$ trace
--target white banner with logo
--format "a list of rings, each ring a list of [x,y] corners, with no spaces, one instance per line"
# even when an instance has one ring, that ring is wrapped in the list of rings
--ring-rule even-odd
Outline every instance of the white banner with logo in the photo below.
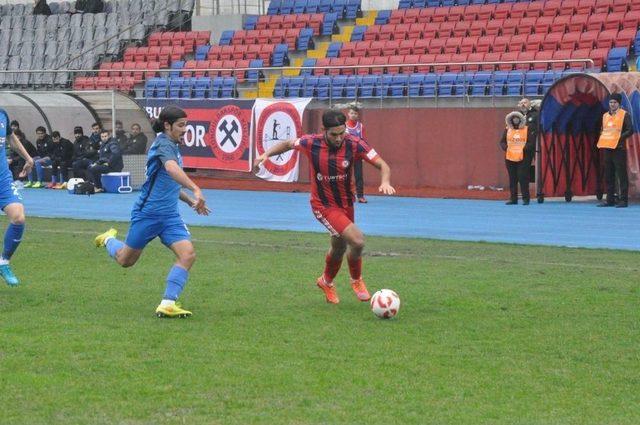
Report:
[[[273,146],[283,141],[296,139],[302,135],[302,117],[306,107],[312,99],[307,97],[298,99],[277,100],[267,99],[256,99],[253,108],[253,116],[251,130],[252,139],[255,147],[256,156],[260,155]],[[255,175],[269,181],[293,182],[298,180],[299,170],[299,152],[291,150],[285,153],[270,157]]]

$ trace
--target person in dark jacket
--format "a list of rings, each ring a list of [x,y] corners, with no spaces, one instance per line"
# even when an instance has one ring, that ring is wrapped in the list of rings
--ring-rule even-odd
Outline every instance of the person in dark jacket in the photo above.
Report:
[[[46,1],[47,0],[35,0],[35,5],[33,11],[33,15],[44,15],[49,16],[52,14],[51,10]]]
[[[46,129],[42,126],[36,127],[36,155],[33,159],[35,164],[35,169],[29,176],[29,182],[26,183],[24,187],[41,188],[45,186],[44,181],[44,167],[51,165],[51,157],[53,146],[53,142],[50,136],[46,133]]]
[[[123,124],[121,120],[116,120],[115,123],[115,132],[114,137],[117,141],[120,147],[121,151],[122,152],[123,152],[128,140],[127,134],[126,133],[123,128]]]
[[[13,176],[13,180],[23,180],[27,178],[25,177],[20,178],[19,175],[23,168],[25,164],[25,160],[16,152],[14,150],[10,150],[7,158],[9,166]],[[27,152],[31,157],[36,156],[36,149],[34,145],[29,141],[21,130],[17,127],[16,129],[12,130]]]
[[[505,163],[509,175],[510,193],[510,200],[505,204],[510,205],[514,205],[518,203],[518,196],[517,187],[519,182],[522,195],[523,205],[529,205],[530,199],[529,183],[530,179],[530,170],[531,164],[535,151],[535,138],[532,128],[527,126],[525,116],[519,112],[515,111],[506,116],[506,128],[501,138],[500,145],[505,154]]]
[[[628,189],[629,183],[627,169],[627,162],[626,139],[633,134],[632,122],[630,114],[620,107],[622,100],[622,95],[619,93],[614,93],[610,95],[609,106],[609,111],[603,115],[602,128],[601,134],[597,144],[598,148],[603,151],[604,169],[604,173],[607,195],[606,200],[598,205],[600,207],[607,207],[614,206],[618,208],[624,208],[628,206]],[[615,190],[617,181],[619,184],[619,198],[616,204]]]
[[[101,175],[105,173],[116,172],[122,171],[123,166],[122,154],[118,143],[116,139],[111,137],[108,130],[102,130],[101,135],[102,144],[99,150],[99,158],[95,163],[89,166],[87,170],[88,180],[93,183],[97,191],[102,191]]]
[[[86,179],[87,178],[86,173],[87,168],[98,159],[99,143],[97,146],[91,139],[84,135],[82,127],[78,126],[74,128],[75,141],[72,164],[74,177]]]
[[[131,132],[129,137],[123,150],[123,154],[127,155],[132,154],[145,154],[148,141],[147,136],[141,131],[141,127],[138,123],[134,123],[131,127]]]
[[[58,131],[54,131],[52,133],[53,147],[54,145],[52,156],[52,181],[45,187],[52,189],[66,189],[66,182],[68,179],[68,168],[71,167],[74,148],[73,144],[68,139],[62,138]]]
[[[77,12],[90,13],[100,13],[104,11],[104,2],[101,0],[78,0],[76,3],[75,8]]]

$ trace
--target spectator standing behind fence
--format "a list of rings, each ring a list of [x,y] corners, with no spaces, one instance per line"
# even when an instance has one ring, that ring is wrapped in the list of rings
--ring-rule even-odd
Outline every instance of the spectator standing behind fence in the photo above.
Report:
[[[26,183],[24,187],[29,188],[41,188],[45,186],[44,181],[44,167],[51,166],[51,157],[53,149],[53,142],[51,137],[46,133],[46,129],[42,126],[36,127],[36,155],[33,159],[35,164],[35,170],[29,174],[29,182]]]
[[[519,112],[515,111],[507,115],[505,121],[507,125],[500,142],[500,146],[505,153],[505,162],[509,177],[510,191],[510,200],[505,204],[510,205],[514,205],[518,203],[518,184],[519,182],[522,195],[523,205],[529,205],[530,199],[529,183],[530,181],[530,166],[535,150],[535,137],[532,133],[532,129],[526,125],[526,119],[524,115]]]
[[[351,135],[366,141],[363,124],[362,124],[360,115],[361,109],[358,104],[353,103],[348,106],[347,111],[346,131]],[[354,172],[356,191],[356,195],[358,203],[367,203],[364,193],[363,168],[363,160],[355,160],[354,165]]]
[[[35,5],[33,11],[33,15],[44,15],[49,16],[52,14],[51,10],[46,1],[47,0],[35,0]]]
[[[86,179],[86,170],[98,157],[99,144],[95,145],[91,139],[84,135],[82,127],[76,126],[74,130],[75,141],[72,165],[74,177]]]
[[[614,93],[610,95],[609,106],[609,111],[603,115],[602,124],[602,131],[596,147],[603,151],[604,165],[604,174],[606,185],[606,191],[607,195],[606,200],[598,205],[600,207],[607,207],[614,206],[618,208],[624,208],[628,206],[628,185],[626,139],[633,133],[631,117],[625,110],[620,107],[622,96],[620,93]],[[615,191],[617,181],[619,184],[619,198],[617,204],[615,200]]]
[[[52,134],[53,146],[54,146],[52,154],[52,175],[51,182],[46,187],[50,189],[66,189],[66,183],[68,179],[68,168],[70,168],[72,164],[74,146],[68,139],[62,138],[58,131],[54,131]]]
[[[118,143],[116,139],[110,136],[109,130],[102,130],[101,135],[102,144],[99,150],[99,157],[97,161],[88,167],[87,172],[88,178],[94,185],[98,192],[102,191],[101,177],[103,173],[117,172],[121,171],[123,168],[122,154]]]
[[[10,149],[7,160],[14,180],[23,180],[27,177],[20,177],[19,175],[23,169],[26,162],[19,154],[19,153],[12,149]],[[32,157],[36,155],[36,148],[31,142],[27,140],[23,132],[19,129],[19,125],[11,131],[18,139],[29,155]]]
[[[122,150],[123,154],[127,155],[130,154],[145,154],[148,141],[147,136],[141,131],[141,127],[138,123],[134,123],[131,127],[131,131],[130,136],[127,141],[125,146]]]

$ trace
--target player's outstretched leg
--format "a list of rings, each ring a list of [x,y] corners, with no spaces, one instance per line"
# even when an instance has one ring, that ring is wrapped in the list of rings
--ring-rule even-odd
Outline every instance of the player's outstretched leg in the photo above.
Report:
[[[168,274],[166,280],[166,288],[161,302],[156,309],[156,315],[161,318],[184,318],[192,316],[192,312],[184,309],[176,302],[185,287],[189,277],[189,271],[195,260],[195,252],[192,243],[188,240],[181,240],[172,244],[171,248],[177,257],[177,262],[173,265]]]
[[[349,246],[349,250],[347,254],[347,258],[351,279],[351,286],[358,299],[363,302],[367,302],[371,298],[364,281],[362,277],[362,254],[364,247],[364,236],[358,227],[354,224],[351,224],[342,234],[343,238],[346,240]]]
[[[0,275],[10,287],[19,285],[19,281],[13,272],[10,266],[10,259],[17,249],[22,239],[25,228],[25,221],[24,208],[22,204],[16,202],[6,206],[4,210],[10,220],[10,222],[5,232],[2,256],[0,258]]]

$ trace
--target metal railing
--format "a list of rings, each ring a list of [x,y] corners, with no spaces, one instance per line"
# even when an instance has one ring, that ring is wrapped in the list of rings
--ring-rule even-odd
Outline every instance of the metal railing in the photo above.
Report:
[[[100,86],[97,90],[105,89],[112,83],[119,81],[122,86],[129,85],[137,97],[145,97],[143,83],[152,78],[169,78],[171,74],[179,73],[179,78],[194,78],[195,72],[213,80],[216,76],[229,77],[242,75],[241,81],[234,84],[231,97],[239,97],[250,98],[249,93],[262,97],[273,97],[268,93],[261,92],[265,81],[273,82],[274,98],[278,78],[286,77],[290,78],[303,77],[301,86],[295,86],[298,95],[311,94],[316,98],[332,104],[339,99],[395,99],[428,98],[437,100],[443,98],[462,98],[467,99],[479,97],[492,98],[508,96],[513,91],[508,88],[517,87],[523,89],[511,95],[520,97],[526,83],[525,70],[515,68],[520,65],[546,64],[549,69],[556,63],[578,63],[586,65],[586,69],[576,69],[575,72],[588,72],[594,65],[594,61],[588,58],[583,59],[489,62],[454,62],[364,65],[343,66],[293,67],[232,68],[132,69],[103,70],[87,69],[59,70],[8,70],[0,71],[0,77],[26,74],[37,75],[67,73],[72,87],[76,77],[98,77],[104,73],[106,86]],[[372,94],[361,86],[352,91],[351,86],[348,91],[335,85],[332,77],[337,75],[317,75],[318,70],[329,73],[340,71],[344,77],[347,69],[349,74],[358,77],[375,76],[406,75],[409,79],[411,75],[420,74],[440,76],[430,85],[427,94],[421,89],[416,93],[409,82],[401,84],[379,82],[374,85]],[[454,73],[460,74],[466,72],[487,75],[485,95],[476,93],[472,95],[472,90],[475,86],[472,81],[465,78],[461,83],[454,81],[444,85],[440,80],[451,66],[461,70]],[[493,88],[500,83],[496,78],[498,71],[474,69],[489,66],[497,68],[511,66],[510,70],[501,70],[508,72],[523,72],[523,78],[516,82],[504,82],[504,92],[497,94]],[[328,84],[312,91],[307,82],[307,77],[324,77]],[[386,73],[389,69],[438,69],[444,67],[444,72],[428,72]],[[358,74],[359,69],[379,70],[382,74]],[[284,75],[290,73],[298,74],[302,71],[309,71],[311,75]],[[33,84],[18,86],[18,88],[33,89]],[[454,90],[443,94],[441,89],[450,87]],[[399,90],[403,91],[401,96],[389,94]],[[285,87],[282,98],[290,95]],[[66,87],[51,85],[42,89]],[[545,70],[530,70],[544,74]],[[11,90],[16,91],[16,84],[13,84]],[[205,89],[209,92],[214,88],[210,86]],[[167,83],[167,95],[171,84]],[[207,98],[218,98],[208,94]],[[187,73],[190,77],[181,77]]]

